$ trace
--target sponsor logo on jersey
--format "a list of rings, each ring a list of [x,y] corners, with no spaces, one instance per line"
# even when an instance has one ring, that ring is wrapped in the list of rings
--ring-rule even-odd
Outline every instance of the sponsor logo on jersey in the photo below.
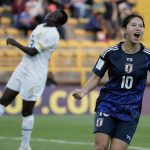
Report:
[[[109,117],[109,114],[108,114],[101,112],[100,111],[99,116]]]
[[[127,139],[130,141],[131,140],[131,136],[127,135]]]
[[[133,58],[127,58],[125,59],[129,62],[132,62],[133,60]]]
[[[129,74],[130,73],[133,71],[133,64],[128,63],[126,64],[125,65],[125,72]]]

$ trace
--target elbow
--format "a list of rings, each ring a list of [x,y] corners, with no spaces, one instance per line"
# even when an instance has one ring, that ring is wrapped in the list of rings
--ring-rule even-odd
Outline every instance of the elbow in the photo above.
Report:
[[[31,57],[36,55],[38,52],[37,50],[33,49],[34,50],[30,50],[28,54],[28,55],[32,56]]]
[[[93,82],[95,82],[97,84],[100,82],[101,78],[95,74],[93,76]]]
[[[32,57],[36,55],[38,53],[30,53],[28,54]]]

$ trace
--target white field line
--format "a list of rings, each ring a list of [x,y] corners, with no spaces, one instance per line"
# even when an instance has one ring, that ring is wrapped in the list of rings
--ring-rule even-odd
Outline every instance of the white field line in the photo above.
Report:
[[[78,142],[73,141],[69,141],[61,140],[50,139],[36,138],[31,138],[31,141],[36,142],[42,142],[51,143],[66,144],[81,145],[93,145],[93,143],[91,142],[80,142],[76,141]],[[0,136],[0,140],[10,140],[15,141],[19,141],[22,139],[19,137],[8,137]],[[137,147],[133,146],[129,146],[130,150],[150,150],[150,148]]]

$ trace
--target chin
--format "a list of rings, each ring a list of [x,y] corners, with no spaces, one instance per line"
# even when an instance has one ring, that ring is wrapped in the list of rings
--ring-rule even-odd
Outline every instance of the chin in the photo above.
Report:
[[[133,44],[139,44],[140,42],[140,40],[135,40],[130,42]]]

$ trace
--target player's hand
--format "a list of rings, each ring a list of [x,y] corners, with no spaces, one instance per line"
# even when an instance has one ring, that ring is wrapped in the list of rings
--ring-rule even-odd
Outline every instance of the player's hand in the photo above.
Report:
[[[73,92],[72,96],[77,100],[81,100],[83,98],[84,94],[82,90],[80,89],[75,89]]]
[[[16,42],[17,44],[16,40],[15,40],[11,38],[7,38],[6,43],[7,41],[7,45],[9,45],[9,44],[13,46],[16,46]]]

